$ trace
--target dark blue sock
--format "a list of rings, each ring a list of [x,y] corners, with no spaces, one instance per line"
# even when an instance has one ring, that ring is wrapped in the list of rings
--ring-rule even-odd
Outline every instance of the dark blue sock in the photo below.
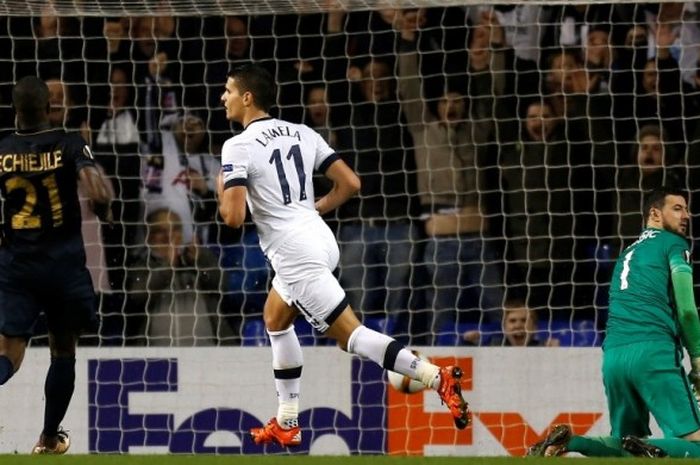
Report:
[[[74,390],[75,374],[75,357],[58,357],[52,359],[47,375],[45,385],[45,413],[43,434],[48,437],[52,437],[56,435],[60,424],[64,417],[71,399]]]
[[[0,355],[0,385],[4,384],[13,376],[14,372],[14,367],[12,363],[9,358],[3,355]]]

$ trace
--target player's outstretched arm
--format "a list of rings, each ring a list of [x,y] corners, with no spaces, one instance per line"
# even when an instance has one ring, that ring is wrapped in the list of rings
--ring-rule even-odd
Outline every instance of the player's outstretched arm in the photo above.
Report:
[[[316,201],[315,206],[317,211],[322,215],[337,208],[357,193],[361,187],[361,183],[359,178],[345,162],[339,159],[330,164],[324,175],[333,182],[333,188],[323,197]]]
[[[230,227],[235,228],[242,226],[245,220],[246,212],[246,204],[247,188],[244,186],[233,186],[225,189],[223,178],[223,173],[220,173],[217,179],[217,193],[219,205],[219,212],[225,224]]]
[[[90,201],[91,209],[100,220],[111,224],[113,220],[112,216],[111,205],[113,194],[109,182],[101,172],[94,166],[86,166],[79,170],[79,177],[82,188]]]

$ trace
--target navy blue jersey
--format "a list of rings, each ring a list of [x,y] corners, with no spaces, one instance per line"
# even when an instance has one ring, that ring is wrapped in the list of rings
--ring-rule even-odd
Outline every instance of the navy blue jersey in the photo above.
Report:
[[[81,215],[77,189],[78,171],[85,166],[94,164],[92,154],[87,144],[78,134],[67,133],[61,129],[45,129],[40,131],[30,132],[19,131],[0,140],[0,194],[2,198],[2,223],[4,240],[11,249],[31,252],[45,249],[58,241],[81,240]]]

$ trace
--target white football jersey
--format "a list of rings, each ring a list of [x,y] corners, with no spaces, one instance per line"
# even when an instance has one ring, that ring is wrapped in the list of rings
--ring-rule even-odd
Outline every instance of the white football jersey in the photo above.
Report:
[[[247,187],[247,202],[259,235],[262,249],[267,253],[289,233],[305,227],[311,221],[319,221],[325,224],[316,211],[312,179],[314,170],[324,172],[338,157],[319,134],[307,126],[268,117],[252,121],[243,132],[227,140],[222,147],[222,165],[225,189],[236,185]]]

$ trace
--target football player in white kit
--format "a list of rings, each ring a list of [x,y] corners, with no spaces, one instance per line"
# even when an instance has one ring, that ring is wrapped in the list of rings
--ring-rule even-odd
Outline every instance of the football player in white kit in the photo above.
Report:
[[[283,446],[298,446],[302,441],[298,422],[300,382],[303,360],[301,347],[292,322],[300,312],[316,330],[334,339],[343,350],[369,358],[383,367],[415,379],[436,390],[453,415],[456,427],[463,430],[470,423],[470,411],[461,394],[460,381],[463,372],[456,366],[439,367],[417,357],[392,338],[363,326],[348,304],[344,291],[332,273],[338,264],[339,250],[334,236],[320,216],[338,207],[360,190],[360,180],[316,132],[306,126],[273,118],[268,113],[276,98],[275,84],[271,75],[261,66],[247,65],[230,71],[221,100],[225,107],[227,119],[244,125],[244,132],[225,141],[222,150],[222,170],[217,183],[220,215],[228,226],[238,228],[243,224],[246,213],[246,201],[258,231],[262,248],[276,273],[264,309],[264,321],[271,342],[274,375],[278,396],[278,413],[264,426],[250,430],[256,444],[275,442]],[[316,200],[312,184],[313,170],[323,172],[334,184],[328,195]]]

